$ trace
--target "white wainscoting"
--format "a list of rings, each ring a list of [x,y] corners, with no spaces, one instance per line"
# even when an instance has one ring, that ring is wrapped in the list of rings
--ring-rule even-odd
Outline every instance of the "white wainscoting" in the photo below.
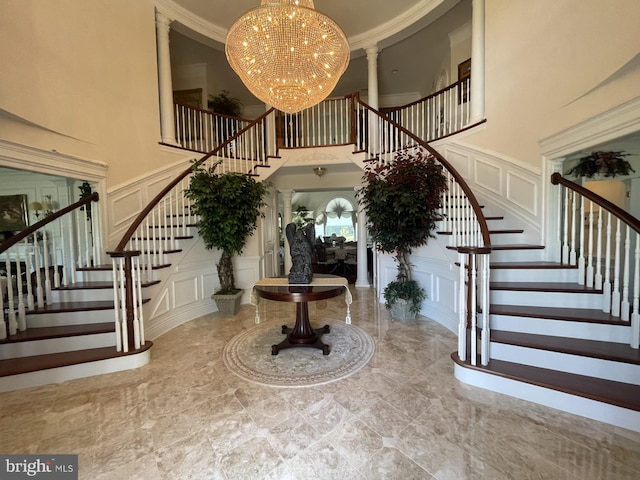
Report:
[[[461,173],[479,200],[485,207],[484,211],[487,216],[503,215],[506,219],[501,224],[491,223],[489,228],[522,228],[525,233],[516,240],[508,239],[508,243],[543,243],[545,222],[543,205],[544,179],[541,171],[512,158],[449,139],[435,143],[436,149]]]
[[[108,190],[106,211],[107,217],[103,225],[107,235],[105,239],[107,249],[115,247],[138,214],[165,186],[179,174],[189,167],[192,156],[176,161],[171,164],[125,183]]]
[[[455,263],[457,259],[455,253],[446,250],[447,239],[430,239],[428,245],[417,250],[410,258],[412,266],[412,278],[418,282],[426,291],[428,297],[423,303],[420,314],[437,322],[452,332],[457,334],[459,305],[458,296],[459,270]],[[381,255],[377,258],[379,262],[378,275],[379,303],[384,304],[383,292],[386,285],[395,279],[397,272],[397,266],[390,255]]]

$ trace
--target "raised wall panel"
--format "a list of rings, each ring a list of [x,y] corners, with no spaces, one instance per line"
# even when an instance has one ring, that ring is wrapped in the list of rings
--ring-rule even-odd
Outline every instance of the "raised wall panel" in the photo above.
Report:
[[[166,288],[163,290],[158,292],[156,298],[154,298],[155,306],[150,316],[151,319],[169,312],[171,307],[170,302],[169,292]]]
[[[124,225],[129,225],[136,215],[140,212],[144,205],[144,195],[142,189],[139,187],[133,190],[130,190],[116,197],[109,197],[109,216],[112,221],[111,223],[115,230]]]
[[[455,151],[447,148],[445,149],[446,153],[445,159],[466,179],[470,178],[471,173],[471,167],[472,161],[471,156],[458,151]]]
[[[538,189],[537,184],[513,172],[509,172],[506,179],[507,189],[506,195],[508,200],[531,214],[535,216],[538,214],[537,203],[538,205]]]
[[[498,195],[502,195],[502,169],[498,166],[478,159],[475,163],[475,182],[480,186]]]
[[[178,308],[189,304],[198,301],[198,278],[187,278],[183,280],[174,281],[172,286],[173,300],[173,307]]]

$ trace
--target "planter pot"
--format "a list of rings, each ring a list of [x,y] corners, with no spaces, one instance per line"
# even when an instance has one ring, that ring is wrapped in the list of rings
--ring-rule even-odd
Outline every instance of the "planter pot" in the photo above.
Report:
[[[232,316],[236,315],[239,309],[241,304],[241,300],[244,290],[240,289],[237,293],[233,294],[221,294],[215,293],[211,295],[211,298],[215,300],[219,313],[226,316]]]
[[[390,310],[392,319],[397,320],[404,321],[408,321],[415,320],[417,314],[410,311],[411,303],[403,299],[399,299],[391,304]]]

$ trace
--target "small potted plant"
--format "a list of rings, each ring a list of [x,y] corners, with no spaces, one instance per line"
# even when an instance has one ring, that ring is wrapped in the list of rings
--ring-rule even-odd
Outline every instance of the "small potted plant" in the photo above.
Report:
[[[623,158],[630,155],[622,151],[611,151],[607,152],[601,151],[597,151],[579,159],[576,164],[567,172],[567,175],[573,175],[579,177],[592,178],[597,175],[601,175],[604,177],[615,177],[619,175],[625,176],[635,172],[628,161]]]
[[[441,217],[440,211],[442,194],[447,190],[447,181],[440,164],[422,148],[399,152],[393,160],[384,164],[372,163],[366,167],[363,178],[364,186],[357,192],[358,200],[367,215],[369,232],[379,251],[392,254],[398,266],[398,273],[396,279],[388,284],[383,293],[386,307],[391,310],[392,318],[408,320],[416,317],[427,294],[411,276],[409,257],[413,249],[426,244]]]
[[[202,165],[194,165],[189,187],[185,191],[185,195],[191,202],[192,213],[199,217],[197,224],[198,232],[202,238],[207,249],[219,249],[222,253],[217,266],[220,289],[212,295],[220,312],[224,314],[236,314],[239,307],[243,290],[236,288],[232,258],[241,253],[248,239],[257,227],[257,219],[265,215],[261,210],[265,205],[264,198],[268,192],[270,184],[266,182],[258,182],[252,177],[241,173],[231,172],[217,174],[215,171],[220,161],[208,168]]]

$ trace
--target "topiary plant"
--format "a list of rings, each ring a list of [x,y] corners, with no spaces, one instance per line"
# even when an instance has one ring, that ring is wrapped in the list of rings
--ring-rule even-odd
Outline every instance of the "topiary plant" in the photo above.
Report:
[[[202,165],[194,165],[190,183],[185,195],[192,203],[192,213],[200,217],[197,223],[198,232],[202,238],[207,249],[219,248],[222,252],[217,268],[221,291],[215,293],[230,294],[237,292],[232,261],[233,256],[241,253],[248,239],[257,227],[258,217],[265,217],[261,210],[265,205],[264,198],[271,185],[267,182],[258,182],[252,177],[241,173],[231,172],[216,174],[215,170],[221,161],[208,168]]]
[[[447,179],[440,164],[422,148],[400,151],[394,159],[386,163],[372,163],[367,166],[363,175],[364,187],[357,192],[358,200],[367,215],[369,233],[376,244],[379,251],[392,254],[398,265],[398,272],[395,283],[412,282],[409,257],[413,249],[426,244],[437,224],[442,218],[440,211],[442,194],[447,190]],[[415,285],[394,285],[384,294],[388,309],[392,299],[391,292],[394,297],[402,294],[405,299],[411,301],[417,314],[426,294],[414,281]]]

